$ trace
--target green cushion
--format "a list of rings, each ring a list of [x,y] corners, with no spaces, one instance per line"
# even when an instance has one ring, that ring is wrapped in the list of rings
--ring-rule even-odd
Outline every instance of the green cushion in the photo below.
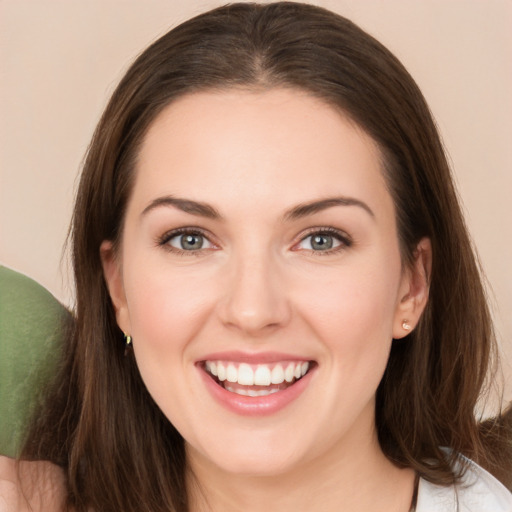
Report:
[[[0,454],[8,455],[13,457],[18,455],[29,416],[38,399],[40,392],[55,371],[60,355],[64,326],[70,316],[69,312],[44,288],[31,279],[10,269],[0,266]]]

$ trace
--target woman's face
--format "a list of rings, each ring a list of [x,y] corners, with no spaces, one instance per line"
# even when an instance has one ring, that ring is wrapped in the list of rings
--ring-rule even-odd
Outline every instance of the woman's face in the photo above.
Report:
[[[375,393],[387,363],[392,338],[404,337],[403,320],[414,326],[422,307],[422,285],[414,270],[402,270],[393,203],[382,175],[379,151],[374,142],[357,126],[327,104],[298,91],[281,89],[264,92],[233,91],[187,95],[166,108],[150,127],[139,155],[133,192],[128,204],[120,253],[115,257],[108,241],[101,246],[104,267],[120,327],[132,336],[136,360],[145,384],[157,404],[184,437],[191,460],[231,472],[272,476],[328,456],[349,454],[355,447],[376,446],[374,426]]]

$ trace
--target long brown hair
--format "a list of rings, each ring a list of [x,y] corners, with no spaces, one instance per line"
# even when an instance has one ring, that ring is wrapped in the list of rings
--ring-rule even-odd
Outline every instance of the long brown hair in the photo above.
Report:
[[[347,114],[377,142],[381,150],[384,174],[395,205],[403,263],[411,263],[417,243],[423,236],[432,239],[433,256],[429,302],[417,328],[403,340],[394,342],[386,372],[378,390],[376,417],[379,439],[384,452],[396,465],[412,468],[431,482],[448,485],[461,476],[452,471],[457,452],[492,467],[473,412],[485,382],[495,343],[483,286],[436,127],[420,90],[399,61],[382,45],[351,22],[324,9],[309,5],[284,2],[264,5],[234,4],[202,14],[168,32],[138,57],[116,89],[96,129],[85,160],[72,221],[71,240],[77,297],[75,325],[65,350],[61,371],[28,437],[23,457],[49,459],[65,468],[68,478],[69,504],[77,509],[187,511],[185,482],[186,462],[183,439],[161,412],[144,387],[133,357],[124,357],[123,337],[118,327],[103,276],[99,250],[102,240],[120,240],[125,209],[132,185],[138,149],[150,124],[166,105],[182,95],[208,89],[289,87],[305,90]],[[451,447],[449,454],[440,447]]]

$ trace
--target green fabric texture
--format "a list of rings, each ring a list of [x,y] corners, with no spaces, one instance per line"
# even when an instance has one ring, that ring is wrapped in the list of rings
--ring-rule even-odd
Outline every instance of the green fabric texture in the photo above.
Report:
[[[60,356],[64,327],[70,317],[69,312],[44,288],[31,279],[0,265],[0,454],[14,457],[18,455],[29,417],[46,384],[54,373]]]

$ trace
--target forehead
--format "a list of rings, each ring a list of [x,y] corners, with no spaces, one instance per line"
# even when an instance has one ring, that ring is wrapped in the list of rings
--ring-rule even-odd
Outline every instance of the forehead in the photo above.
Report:
[[[150,201],[157,194],[170,194],[218,203],[227,201],[231,204],[264,198],[278,202],[311,200],[311,196],[331,196],[337,194],[349,194],[369,198],[387,193],[382,171],[381,154],[376,144],[361,128],[332,106],[302,91],[286,89],[275,89],[262,92],[235,90],[195,93],[184,96],[165,108],[151,125],[144,139],[137,161],[134,199]]]

